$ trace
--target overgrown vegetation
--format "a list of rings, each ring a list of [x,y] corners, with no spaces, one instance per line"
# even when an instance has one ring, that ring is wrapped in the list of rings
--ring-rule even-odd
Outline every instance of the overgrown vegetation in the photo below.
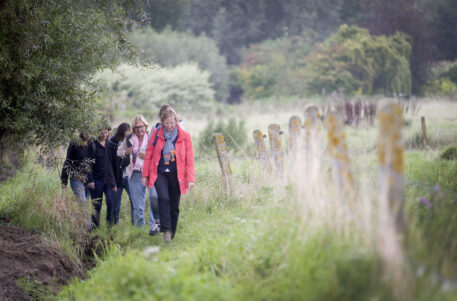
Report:
[[[176,237],[171,244],[164,243],[160,236],[150,238],[145,231],[131,226],[128,198],[124,193],[119,226],[108,229],[105,224],[94,233],[106,240],[103,255],[84,281],[76,279],[57,296],[62,300],[131,299],[201,299],[344,300],[364,299],[391,300],[395,298],[397,285],[385,277],[385,264],[378,251],[377,218],[375,128],[362,128],[349,130],[348,143],[355,168],[355,179],[360,185],[360,199],[356,222],[337,193],[337,183],[331,179],[332,171],[331,161],[324,155],[321,159],[323,178],[318,182],[325,194],[324,199],[308,197],[314,188],[302,183],[308,183],[303,175],[279,179],[276,175],[266,176],[252,155],[246,154],[231,158],[234,186],[232,193],[228,195],[221,182],[217,158],[202,156],[196,160],[197,184],[192,192],[182,198],[180,221]],[[416,300],[454,300],[457,291],[447,284],[456,277],[456,238],[454,200],[457,194],[455,182],[456,162],[437,159],[436,152],[406,152],[407,222],[407,266],[410,279],[409,298]],[[49,237],[65,236],[58,241],[67,241],[72,248],[74,239],[63,231],[72,231],[53,216],[66,210],[56,210],[57,199],[61,194],[58,176],[43,172],[32,164],[17,178],[1,185],[1,213],[10,217],[10,222],[39,230]],[[26,282],[21,282],[33,295],[42,289]],[[233,126],[241,133],[239,122],[232,120]],[[26,179],[29,174],[37,175],[35,182]],[[71,196],[65,201],[70,205],[76,202]],[[18,191],[27,191],[23,198]],[[228,125],[224,123],[221,129],[227,129]],[[20,205],[27,201],[29,206]]]
[[[93,74],[101,68],[114,65],[121,57],[133,58],[135,53],[131,44],[127,42],[126,36],[127,16],[139,2],[134,0],[122,1],[48,1],[8,0],[2,2],[0,10],[0,96],[0,148],[5,149],[17,149],[31,144],[56,146],[69,140],[76,131],[84,130],[95,133],[97,129],[99,92],[101,86],[91,81]]]
[[[123,111],[146,108],[150,111],[155,110],[159,110],[164,103],[168,103],[174,107],[178,107],[182,111],[196,110],[211,111],[211,107],[214,100],[214,92],[209,81],[209,73],[200,69],[195,63],[189,63],[169,68],[154,66],[138,68],[138,67],[124,64],[119,66],[116,70],[112,71],[108,69],[99,74],[97,78],[107,82],[111,89],[107,95],[107,100],[116,111],[120,109]]]
[[[231,118],[225,123],[222,121],[214,122],[214,120],[210,119],[207,125],[199,135],[198,142],[198,146],[199,152],[204,153],[214,153],[215,150],[214,133],[222,133],[224,136],[228,151],[235,152],[243,152],[247,142],[247,131],[245,126],[245,122],[241,119],[238,123],[235,118]]]
[[[214,40],[203,35],[197,37],[189,32],[182,33],[173,31],[170,29],[166,29],[161,32],[156,32],[150,28],[145,28],[135,31],[129,34],[129,39],[136,45],[144,50],[146,55],[150,56],[152,61],[162,67],[174,68],[181,64],[189,64],[194,63],[198,65],[199,69],[209,72],[209,81],[215,92],[216,99],[223,102],[228,96],[228,89],[229,73],[225,58],[219,54],[219,50]],[[177,87],[178,92],[180,87]]]
[[[307,62],[305,72],[306,82],[310,91],[318,94],[323,91],[329,92],[341,90],[348,94],[372,94],[395,95],[411,95],[411,78],[409,62],[411,50],[411,44],[406,35],[399,33],[389,37],[385,36],[372,37],[367,30],[353,26],[342,25],[335,34],[321,44],[317,45]]]

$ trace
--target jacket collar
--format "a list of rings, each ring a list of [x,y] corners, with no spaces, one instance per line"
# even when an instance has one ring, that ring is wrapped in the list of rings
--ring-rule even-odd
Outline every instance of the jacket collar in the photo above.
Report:
[[[184,139],[183,130],[179,125],[180,124],[175,125],[178,127],[178,135],[177,142],[182,140]],[[165,140],[163,132],[164,127],[163,124],[162,124],[158,134],[158,137],[164,140]],[[152,136],[151,139],[154,139]]]

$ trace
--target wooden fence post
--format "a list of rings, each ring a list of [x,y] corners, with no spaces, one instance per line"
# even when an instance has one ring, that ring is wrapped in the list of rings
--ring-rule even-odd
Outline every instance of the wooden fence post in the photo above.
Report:
[[[305,124],[304,122],[305,130],[305,147],[309,150],[313,139],[314,137],[313,136],[317,134],[320,130],[319,123],[319,111],[317,107],[315,106],[309,106],[305,111]]]
[[[344,131],[344,124],[343,117],[338,112],[329,112],[327,115],[324,123],[328,133],[329,147],[329,151],[335,162],[338,176],[338,180],[339,186],[343,193],[351,201],[350,205],[353,206],[356,198],[350,159],[347,146],[346,137]]]
[[[280,137],[281,133],[280,126],[277,124],[271,124],[268,128],[270,143],[270,151],[272,156],[273,156],[275,164],[275,170],[280,173],[282,173],[284,166],[283,158],[284,156],[281,145],[281,141]]]
[[[379,113],[379,122],[378,153],[380,164],[380,193],[384,202],[388,202],[388,207],[395,224],[396,230],[402,232],[404,229],[404,217],[403,217],[405,197],[404,192],[404,177],[403,173],[404,165],[404,153],[401,131],[403,123],[402,110],[398,104],[388,104],[382,108]]]
[[[226,146],[224,137],[222,133],[215,133],[213,136],[215,140],[216,150],[222,173],[222,174],[227,192],[230,194],[232,190],[232,171],[230,165],[229,159]]]
[[[297,152],[299,148],[299,138],[302,126],[300,118],[297,116],[291,116],[289,120],[289,159],[291,162],[295,160]]]
[[[260,130],[254,130],[253,132],[253,136],[256,147],[257,157],[260,160],[262,169],[265,171],[270,171],[271,169],[270,161],[267,154],[266,147],[264,142],[264,138],[266,138],[266,134],[265,136]]]
[[[427,146],[427,137],[426,126],[425,117],[423,116],[421,116],[421,122],[422,134],[423,142],[424,146]]]

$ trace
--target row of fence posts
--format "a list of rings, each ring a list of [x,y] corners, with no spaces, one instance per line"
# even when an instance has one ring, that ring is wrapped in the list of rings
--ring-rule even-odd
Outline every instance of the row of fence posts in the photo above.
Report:
[[[344,119],[338,112],[331,111],[327,113],[323,123],[317,107],[311,106],[305,110],[305,121],[302,125],[299,116],[292,116],[289,121],[289,142],[288,150],[291,163],[299,150],[299,139],[302,128],[304,128],[306,159],[309,163],[317,147],[313,143],[319,135],[323,124],[327,132],[328,140],[328,150],[335,164],[337,179],[339,190],[349,201],[351,207],[356,204],[357,198],[351,166],[351,162],[344,131]],[[391,215],[394,219],[396,229],[402,231],[404,226],[403,218],[404,204],[403,145],[401,131],[404,122],[403,117],[403,110],[399,104],[386,104],[378,113],[378,125],[379,129],[378,144],[378,154],[380,167],[380,195],[385,197]],[[268,128],[268,135],[270,143],[270,152],[269,154],[264,140],[268,137],[256,128],[253,133],[257,156],[263,170],[267,172],[274,172],[281,174],[284,170],[284,152],[282,148],[280,135],[283,133],[278,124],[271,124]],[[218,158],[222,173],[224,183],[227,193],[231,193],[233,188],[232,171],[223,133],[215,133],[214,136]],[[425,118],[421,116],[421,121],[424,146],[427,142]]]
[[[380,195],[385,197],[391,215],[394,219],[396,229],[402,231],[404,226],[403,218],[404,202],[403,147],[401,130],[403,125],[403,110],[399,104],[386,104],[378,113],[378,126],[379,130],[378,141],[378,151],[380,175]],[[350,202],[349,206],[354,206],[357,202],[357,198],[351,166],[351,162],[344,131],[344,120],[338,112],[328,112],[323,123],[317,107],[311,106],[305,110],[305,121],[302,125],[299,116],[292,116],[289,121],[289,159],[294,158],[299,150],[298,145],[301,129],[304,127],[306,158],[309,163],[315,147],[312,142],[319,134],[323,125],[327,132],[328,140],[328,150],[335,164],[339,190]],[[284,170],[284,152],[281,145],[281,127],[277,124],[271,124],[268,128],[268,135],[270,143],[270,153],[268,153],[265,143],[267,136],[259,130],[254,130],[253,135],[257,156],[263,170],[267,172],[274,172],[281,174]],[[214,136],[217,153],[224,183],[227,193],[231,193],[233,188],[232,173],[229,157],[223,134],[215,132]],[[421,122],[424,146],[427,142],[425,118],[421,116]]]

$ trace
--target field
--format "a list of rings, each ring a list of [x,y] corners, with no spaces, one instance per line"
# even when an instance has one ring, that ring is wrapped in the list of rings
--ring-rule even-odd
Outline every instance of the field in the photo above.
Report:
[[[180,220],[176,238],[169,244],[162,242],[161,237],[151,237],[130,225],[129,204],[124,194],[119,227],[108,229],[105,224],[88,237],[76,226],[78,209],[70,192],[61,193],[57,170],[45,170],[33,163],[33,151],[29,156],[29,162],[18,175],[0,186],[0,220],[34,230],[60,247],[71,260],[82,265],[84,260],[87,274],[62,287],[59,295],[31,284],[33,276],[18,281],[18,286],[39,299],[82,300],[361,300],[455,300],[457,296],[457,161],[440,159],[443,149],[457,142],[457,103],[427,99],[422,101],[418,114],[405,113],[405,124],[402,130],[405,150],[404,178],[405,182],[405,228],[398,239],[390,235],[392,224],[384,224],[379,184],[379,167],[377,151],[378,125],[370,126],[364,122],[358,127],[345,127],[356,196],[354,204],[343,196],[333,158],[329,155],[326,129],[322,129],[316,140],[319,146],[309,157],[298,155],[292,160],[291,152],[286,153],[285,173],[267,173],[255,156],[252,131],[256,129],[266,132],[269,124],[278,123],[283,131],[282,143],[286,145],[289,137],[288,123],[291,116],[296,115],[303,119],[305,107],[311,102],[304,100],[289,100],[280,105],[268,102],[245,103],[237,106],[221,107],[212,114],[201,112],[182,112],[185,126],[192,136],[196,155],[197,186],[182,198]],[[222,183],[221,172],[214,148],[203,155],[195,145],[209,120],[227,120],[232,117],[244,121],[249,144],[229,150],[233,176],[233,190],[228,194]],[[423,146],[420,117],[424,115],[427,125],[427,145]],[[86,244],[94,244],[95,257],[88,256]],[[117,115],[116,120],[120,121],[128,115]]]

